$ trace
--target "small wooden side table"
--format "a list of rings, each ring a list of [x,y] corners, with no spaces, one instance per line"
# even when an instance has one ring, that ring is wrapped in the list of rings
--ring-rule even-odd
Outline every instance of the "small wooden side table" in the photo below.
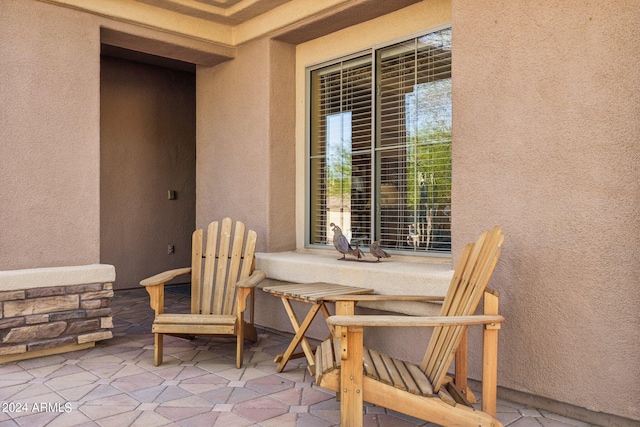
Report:
[[[329,296],[333,297],[341,295],[356,295],[373,293],[373,289],[367,289],[358,287],[333,284],[322,282],[315,283],[263,286],[263,291],[281,299],[293,327],[295,334],[285,353],[277,356],[273,362],[278,363],[277,372],[281,372],[288,361],[293,358],[306,357],[309,365],[309,371],[313,376],[315,373],[315,360],[313,352],[305,337],[306,332],[317,313],[321,311],[326,319],[331,315],[326,307],[324,298]],[[312,305],[302,323],[300,323],[291,305],[290,300],[300,301]],[[302,353],[293,353],[299,343],[302,348]],[[329,328],[332,335],[334,331]]]

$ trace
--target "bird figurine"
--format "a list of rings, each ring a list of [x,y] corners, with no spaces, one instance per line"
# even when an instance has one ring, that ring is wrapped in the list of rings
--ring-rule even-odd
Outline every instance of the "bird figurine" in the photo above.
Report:
[[[388,258],[391,256],[385,252],[385,251],[381,249],[379,241],[375,241],[370,244],[369,248],[370,252],[373,256],[377,258],[376,262],[380,262],[380,258]]]
[[[352,255],[353,255],[359,260],[365,256],[365,254],[359,247],[360,242],[358,241],[357,240],[355,249],[353,251]]]
[[[333,243],[335,248],[343,255],[341,259],[345,259],[345,254],[353,255],[354,251],[346,237],[342,233],[342,231],[340,227],[336,225],[332,222],[330,226],[333,232]]]

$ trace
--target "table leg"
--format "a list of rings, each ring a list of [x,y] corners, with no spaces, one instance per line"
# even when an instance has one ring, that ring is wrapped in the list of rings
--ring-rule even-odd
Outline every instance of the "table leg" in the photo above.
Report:
[[[313,352],[304,335],[318,311],[323,304],[313,304],[302,324],[300,324],[290,303],[287,298],[282,297],[281,299],[294,329],[296,333],[287,349],[280,360],[280,362],[277,367],[277,372],[282,372],[284,367],[291,357],[298,344],[300,344],[307,359],[309,364],[310,371],[315,373],[315,362]]]
[[[335,331],[333,327],[327,323],[326,322],[326,321],[331,315],[326,306],[324,303],[320,303],[321,307],[320,308],[323,314],[325,321],[325,322],[330,332],[328,337],[327,338],[327,339],[336,337]]]

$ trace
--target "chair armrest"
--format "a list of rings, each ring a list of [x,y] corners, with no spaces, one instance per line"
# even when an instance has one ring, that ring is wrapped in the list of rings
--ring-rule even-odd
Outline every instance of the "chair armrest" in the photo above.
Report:
[[[266,273],[261,270],[254,270],[249,277],[241,280],[236,283],[236,287],[243,288],[253,288],[257,286],[260,282],[266,278]]]
[[[323,301],[352,301],[365,302],[388,301],[406,301],[429,302],[440,302],[444,300],[445,296],[432,296],[410,295],[375,295],[367,294],[365,295],[333,295],[322,297]]]
[[[191,272],[191,267],[183,268],[166,271],[142,280],[140,284],[145,287],[150,297],[150,305],[152,309],[154,309],[156,316],[160,314],[164,313],[164,284],[176,277],[183,274],[187,274]]]
[[[255,288],[262,280],[266,278],[266,273],[260,270],[254,270],[249,277],[245,278],[236,283],[237,293],[237,305],[238,313],[243,313],[246,309],[248,296],[252,294]],[[251,320],[253,323],[253,308],[254,300],[252,297],[251,304]]]
[[[171,270],[163,272],[142,280],[140,283],[143,286],[152,286],[166,283],[167,282],[180,275],[187,274],[191,273],[191,267],[186,267],[188,268],[183,268]]]
[[[506,319],[501,315],[482,315],[460,316],[430,316],[426,317],[416,316],[371,315],[357,315],[353,316],[330,316],[327,320],[327,324],[334,326],[412,326],[434,327],[439,326],[465,326],[481,324],[490,324],[501,323]]]

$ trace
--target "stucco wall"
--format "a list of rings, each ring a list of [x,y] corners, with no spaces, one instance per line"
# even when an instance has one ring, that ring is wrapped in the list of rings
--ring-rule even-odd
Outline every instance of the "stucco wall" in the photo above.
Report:
[[[263,247],[267,224],[265,207],[267,203],[268,188],[266,180],[262,179],[268,168],[267,158],[268,124],[268,77],[266,69],[268,51],[266,41],[241,48],[237,59],[211,68],[197,67],[197,138],[198,142],[196,159],[198,172],[196,180],[198,210],[195,220],[199,228],[214,219],[228,216],[246,223],[259,233],[259,244]]]
[[[294,175],[295,165],[293,161],[293,87],[291,83],[293,76],[293,47],[283,43],[262,39],[240,47],[234,60],[212,67],[198,67],[197,74],[197,209],[196,221],[199,226],[216,218],[227,216],[243,221],[258,233],[258,252],[294,249],[294,231],[291,226],[294,209]]]
[[[95,17],[37,2],[18,0],[3,0],[0,8],[0,166],[0,269],[13,269],[99,263],[99,29]]]
[[[454,254],[484,226],[495,223],[503,226],[506,238],[493,283],[502,293],[502,310],[507,319],[501,332],[499,385],[587,408],[640,420],[640,328],[638,280],[640,273],[640,203],[640,146],[637,139],[640,134],[640,36],[640,8],[635,0],[609,2],[555,1],[526,2],[522,1],[468,2],[453,0],[453,236]]]
[[[270,170],[269,186],[270,192],[269,203],[268,248],[269,252],[290,250],[295,248],[295,198],[296,192],[295,173],[296,169],[295,160],[295,46],[285,43],[272,40],[269,44],[270,53],[269,74],[270,106],[269,110],[270,124],[269,158]]]

